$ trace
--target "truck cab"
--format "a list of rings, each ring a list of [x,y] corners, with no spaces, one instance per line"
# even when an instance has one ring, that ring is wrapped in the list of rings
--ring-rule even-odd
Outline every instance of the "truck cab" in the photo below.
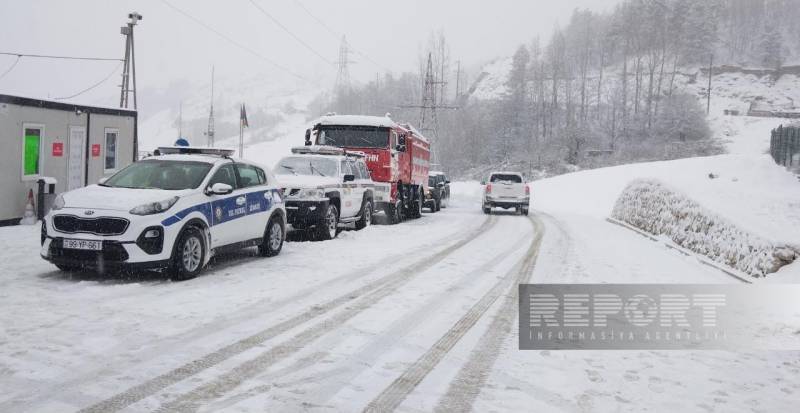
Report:
[[[313,122],[313,126],[306,131],[306,146],[331,146],[363,153],[369,170],[373,180],[390,184],[389,196],[381,200],[376,200],[376,207],[387,215],[391,223],[396,223],[408,218],[416,218],[420,216],[427,189],[428,173],[430,158],[430,144],[419,132],[409,125],[400,125],[388,117],[345,115],[330,114],[322,117]]]

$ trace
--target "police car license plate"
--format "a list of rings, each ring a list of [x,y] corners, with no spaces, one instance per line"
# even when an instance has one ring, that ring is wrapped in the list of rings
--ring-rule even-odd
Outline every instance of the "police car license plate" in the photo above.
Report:
[[[63,248],[68,249],[89,250],[98,251],[102,251],[102,241],[87,240],[67,239],[63,239]]]

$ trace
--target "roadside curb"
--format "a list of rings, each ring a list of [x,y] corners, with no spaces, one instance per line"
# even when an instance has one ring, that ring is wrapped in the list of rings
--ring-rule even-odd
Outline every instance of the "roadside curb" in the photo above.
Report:
[[[661,243],[666,247],[677,251],[683,255],[696,258],[700,263],[714,268],[744,283],[752,284],[753,282],[748,275],[733,269],[722,266],[722,265],[697,254],[691,251],[668,242],[666,242],[651,234],[622,221],[620,221],[610,217],[606,217],[605,220],[610,223],[630,230],[657,243]]]

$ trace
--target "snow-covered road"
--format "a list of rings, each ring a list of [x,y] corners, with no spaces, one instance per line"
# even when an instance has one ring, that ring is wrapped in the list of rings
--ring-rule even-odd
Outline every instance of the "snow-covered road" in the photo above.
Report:
[[[416,411],[542,407],[571,410],[635,400],[630,406],[659,405],[666,396],[683,408],[713,403],[714,394],[692,394],[677,400],[654,387],[653,380],[683,381],[673,375],[727,369],[759,368],[764,384],[778,383],[798,367],[796,354],[771,353],[754,356],[716,352],[657,353],[572,352],[552,353],[516,350],[517,284],[531,278],[533,282],[735,282],[725,274],[596,217],[541,210],[530,218],[501,213],[488,217],[480,212],[473,185],[457,185],[453,207],[398,226],[373,226],[362,232],[344,232],[336,241],[316,243],[288,243],[280,256],[261,260],[252,251],[220,257],[200,279],[174,284],[151,274],[132,279],[102,279],[92,274],[63,275],[37,257],[35,247],[38,243],[38,228],[0,228],[0,332],[0,411],[210,411],[385,410]],[[640,363],[669,366],[660,376],[652,374],[647,385],[618,376],[633,356]],[[775,408],[798,388],[794,382],[763,390],[775,394]],[[723,376],[718,387],[730,393],[742,385]],[[572,379],[585,384],[565,386]]]

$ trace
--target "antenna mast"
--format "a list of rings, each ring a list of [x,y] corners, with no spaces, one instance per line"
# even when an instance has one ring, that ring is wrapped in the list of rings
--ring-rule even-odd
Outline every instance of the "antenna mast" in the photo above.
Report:
[[[214,113],[214,66],[212,66],[211,87],[211,98],[209,118],[208,124],[208,128],[206,134],[208,138],[208,147],[214,147],[215,136]]]
[[[129,95],[133,92],[133,109],[137,110],[136,72],[135,69],[134,36],[134,27],[138,21],[142,20],[142,15],[136,12],[127,14],[130,20],[126,26],[121,27],[120,33],[126,37],[125,55],[123,62],[123,69],[121,86],[120,104],[120,108],[129,108]],[[131,78],[132,76],[133,89],[130,88]]]

